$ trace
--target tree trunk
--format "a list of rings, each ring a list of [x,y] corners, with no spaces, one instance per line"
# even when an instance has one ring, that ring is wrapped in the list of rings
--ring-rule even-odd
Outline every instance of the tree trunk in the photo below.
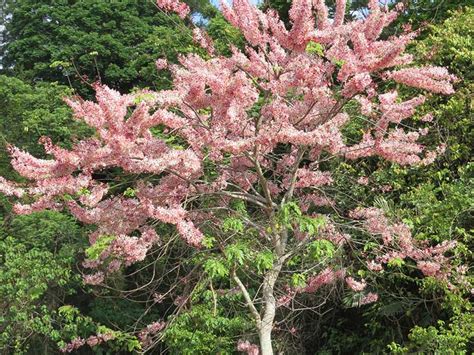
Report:
[[[272,282],[273,279],[276,280],[278,273],[274,268],[273,270],[269,271],[268,277],[265,277],[265,283],[263,288],[264,312],[261,322],[259,332],[260,343],[261,351],[261,355],[273,355],[272,336],[273,323],[274,321],[276,310],[276,304],[274,296],[274,282]]]
[[[264,310],[259,329],[259,334],[261,351],[261,355],[273,355],[272,337],[271,337],[276,310],[276,301],[274,295],[274,287],[280,273],[282,266],[282,261],[278,260],[271,270],[268,271],[264,278],[263,291]]]
[[[271,269],[266,272],[263,282],[263,305],[264,303],[263,315],[258,325],[259,338],[260,340],[261,355],[273,355],[272,333],[276,310],[276,302],[274,294],[274,290],[276,282],[279,276],[286,258],[284,255],[288,238],[287,230],[285,228],[281,233],[274,236],[273,243],[277,259]]]
[[[272,326],[263,326],[262,324],[262,328],[259,332],[261,355],[273,355],[273,351],[271,335],[272,331]]]

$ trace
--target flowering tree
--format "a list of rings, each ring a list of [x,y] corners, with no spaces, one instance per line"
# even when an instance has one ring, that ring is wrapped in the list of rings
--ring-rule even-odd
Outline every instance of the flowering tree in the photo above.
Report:
[[[171,90],[123,95],[100,84],[95,86],[97,102],[84,101],[79,98],[66,99],[76,117],[95,129],[97,135],[79,142],[69,151],[55,145],[46,137],[40,141],[52,159],[42,160],[11,146],[12,166],[31,183],[25,186],[0,179],[0,192],[20,198],[15,207],[16,213],[29,213],[45,209],[67,210],[81,222],[97,226],[90,236],[91,245],[85,267],[96,270],[84,278],[89,284],[101,284],[108,275],[145,258],[149,250],[160,245],[166,236],[159,236],[154,228],[158,224],[170,224],[190,247],[211,250],[202,267],[207,274],[228,277],[242,294],[259,336],[260,348],[246,341],[239,342],[239,350],[254,354],[273,354],[272,335],[278,307],[291,307],[302,294],[311,294],[342,281],[359,296],[360,305],[377,301],[378,294],[367,291],[368,281],[352,275],[351,262],[342,255],[366,247],[361,255],[368,270],[374,273],[382,272],[386,264],[409,260],[426,276],[432,276],[449,283],[453,274],[446,252],[453,247],[453,242],[432,246],[414,240],[407,225],[389,220],[380,209],[359,207],[346,216],[318,212],[322,205],[329,212],[336,204],[326,189],[334,181],[325,163],[335,157],[352,160],[375,156],[403,165],[427,164],[435,159],[436,151],[427,151],[416,141],[425,131],[406,130],[402,121],[411,117],[424,98],[419,96],[403,101],[395,89],[383,93],[381,82],[394,82],[441,94],[452,94],[454,77],[441,67],[409,67],[412,58],[403,51],[416,34],[408,31],[396,37],[380,40],[381,32],[397,17],[397,10],[380,9],[376,0],[369,0],[370,14],[367,18],[344,23],[346,0],[338,0],[334,18],[330,19],[323,0],[295,0],[290,11],[292,26],[288,31],[272,9],[264,13],[245,0],[235,0],[232,7],[221,3],[224,17],[242,32],[248,44],[244,52],[234,47],[230,57],[216,56],[212,40],[200,29],[193,30],[195,39],[208,53],[203,57],[193,54],[181,57],[179,65],[169,65],[163,60],[156,61],[159,69],[169,69],[175,79]],[[348,142],[341,131],[352,119],[349,108],[355,105],[367,124],[360,142]],[[125,186],[100,179],[100,173],[114,167],[131,177]],[[177,0],[158,0],[159,7],[185,18],[190,10]],[[250,289],[244,278],[251,264],[255,266],[254,282],[259,287]],[[370,245],[353,242],[362,229],[371,236]]]

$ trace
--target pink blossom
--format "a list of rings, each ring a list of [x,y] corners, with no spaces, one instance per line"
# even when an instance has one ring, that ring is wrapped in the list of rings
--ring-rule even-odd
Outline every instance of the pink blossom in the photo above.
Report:
[[[444,68],[428,66],[429,67],[415,68],[410,68],[402,69],[389,73],[388,77],[400,83],[410,86],[427,90],[432,92],[446,94],[452,94],[454,90],[451,83],[457,79],[456,77],[448,73],[447,69]]]
[[[314,29],[314,19],[312,15],[312,7],[311,0],[294,0],[292,4],[291,8],[289,12],[289,16],[293,24],[293,25],[288,35],[291,40],[295,46],[302,48],[306,46],[310,32]]]
[[[347,284],[353,291],[358,292],[364,290],[367,285],[365,281],[363,280],[360,282],[355,280],[351,277],[347,277],[345,280]]]
[[[100,339],[96,336],[90,336],[86,341],[89,346],[93,347],[99,344],[100,343]]]
[[[101,272],[97,272],[97,273],[89,275],[84,275],[84,283],[92,285],[97,285],[101,284],[104,280],[104,274]]]
[[[361,185],[367,186],[369,184],[369,180],[368,177],[364,176],[357,178],[357,183]]]
[[[247,340],[248,341],[239,340],[237,346],[237,350],[240,352],[244,352],[248,354],[246,355],[259,355],[260,353],[259,347],[256,345],[251,343]]]
[[[321,286],[331,284],[339,278],[343,276],[335,272],[330,268],[326,268],[318,274],[309,278],[308,277],[307,286],[301,291],[309,293],[313,293],[317,291]]]
[[[370,292],[362,298],[359,302],[359,305],[364,305],[376,302],[377,301],[379,297],[378,294]]]
[[[162,330],[166,325],[166,323],[164,322],[154,322],[150,324],[146,326],[146,328],[149,333],[154,334]]]
[[[158,321],[147,325],[144,329],[139,332],[138,337],[143,347],[147,347],[151,345],[152,343],[152,337],[157,333],[164,329],[166,325],[166,323],[162,321]]]
[[[351,212],[351,217],[365,219],[364,226],[369,233],[382,236],[383,244],[373,251],[377,255],[375,259],[368,262],[367,265],[369,270],[379,272],[383,270],[383,265],[397,259],[403,260],[409,257],[416,262],[418,268],[422,271],[425,276],[434,276],[439,279],[447,281],[453,266],[449,264],[449,259],[444,254],[456,246],[456,241],[446,241],[434,246],[428,246],[423,242],[418,242],[412,238],[410,229],[402,223],[391,223],[384,215],[383,211],[373,208],[365,208],[361,209],[357,209]]]
[[[110,333],[99,334],[101,333],[97,334],[97,336],[100,340],[101,339],[102,342],[106,342],[115,338],[115,336],[114,334],[109,332]]]
[[[198,44],[207,51],[209,55],[213,55],[215,51],[214,45],[212,40],[207,33],[201,30],[200,28],[196,27],[193,31],[193,38],[194,42]]]
[[[122,265],[122,261],[117,259],[113,259],[115,260],[111,260],[109,264],[107,266],[107,273],[113,273],[119,270]]]
[[[373,106],[372,102],[366,97],[365,96],[357,95],[355,98],[359,103],[361,107],[361,113],[364,115],[369,116],[372,114]]]
[[[307,169],[302,168],[297,170],[297,177],[298,179],[296,183],[295,187],[301,188],[308,187],[313,187],[331,184],[333,180],[329,172],[311,171]]]
[[[168,63],[166,59],[164,58],[160,58],[155,61],[155,64],[158,70],[162,70],[167,68],[168,67]]]
[[[328,27],[329,26],[328,13],[328,9],[326,5],[324,0],[313,0],[313,4],[317,13],[317,17],[318,29],[322,30]],[[338,1],[338,4],[340,8],[340,1]]]
[[[420,118],[421,121],[426,122],[431,122],[433,119],[433,115],[430,113],[429,113],[425,115]]]
[[[20,188],[15,184],[6,180],[6,179],[0,176],[0,193],[2,193],[8,196],[15,196],[20,197],[24,194],[24,190]]]
[[[368,269],[375,272],[378,272],[383,270],[383,266],[379,263],[376,263],[376,262],[372,260],[367,263],[367,265]]]
[[[293,289],[287,286],[286,288],[285,286],[285,294],[281,296],[277,299],[276,306],[279,307],[285,307],[289,306],[289,305],[294,298],[296,294],[296,291]]]
[[[179,232],[182,237],[187,243],[196,247],[197,247],[201,246],[201,242],[204,236],[203,235],[198,229],[196,229],[193,223],[189,221],[182,220],[177,223],[177,228]]]
[[[318,194],[304,194],[304,201],[303,199],[302,204],[300,207],[302,211],[305,210],[306,212],[309,207],[310,203],[311,203],[316,206],[333,206],[336,204],[334,200],[332,198]]]
[[[336,0],[336,11],[334,21],[334,26],[339,26],[343,24],[344,20],[345,13],[346,9],[346,0]]]
[[[324,239],[331,241],[333,243],[338,246],[341,246],[351,239],[350,235],[341,232],[336,228],[334,224],[329,222],[324,223],[326,224],[319,230],[319,235]]]
[[[418,261],[417,266],[423,273],[426,276],[435,276],[441,268],[440,264],[436,263],[437,262],[423,261]]]
[[[79,337],[78,338],[74,338],[71,342],[65,345],[60,351],[63,352],[67,352],[69,353],[74,351],[81,347],[86,343],[85,340]]]
[[[130,265],[135,262],[144,260],[148,249],[144,243],[140,243],[139,239],[136,237],[131,237],[124,235],[118,235],[115,239],[111,247],[113,254],[121,257],[124,261],[125,265]]]
[[[367,73],[358,73],[351,79],[346,83],[343,89],[342,94],[346,97],[351,97],[355,95],[356,94],[363,92],[372,82],[370,75]]]
[[[189,14],[190,10],[189,6],[186,4],[178,0],[157,0],[157,6],[161,8],[166,11],[175,12],[179,17],[183,19]]]

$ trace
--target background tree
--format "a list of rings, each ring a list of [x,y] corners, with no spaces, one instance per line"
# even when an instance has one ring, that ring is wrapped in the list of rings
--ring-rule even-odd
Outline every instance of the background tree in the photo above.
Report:
[[[84,82],[92,83],[99,80],[105,84],[125,92],[129,91],[134,87],[164,88],[169,83],[167,76],[156,71],[154,63],[157,58],[163,57],[175,62],[178,54],[192,52],[192,36],[178,17],[166,15],[158,10],[154,2],[129,0],[116,2],[92,1],[68,1],[64,0],[44,1],[28,1],[8,2],[4,12],[9,15],[5,24],[1,61],[4,72],[30,83],[41,81],[57,82],[80,89],[82,94],[90,93],[90,88]],[[205,1],[193,1],[194,10],[197,14],[200,10],[206,15],[213,15],[213,8]]]
[[[67,217],[56,212],[45,211],[34,215],[26,216],[19,216],[8,222],[1,220],[2,224],[0,247],[0,263],[1,267],[0,276],[0,312],[2,319],[0,329],[0,346],[5,353],[11,353],[20,354],[29,349],[43,353],[56,351],[56,345],[54,341],[45,341],[45,339],[60,340],[56,322],[56,315],[57,307],[62,305],[68,297],[76,293],[81,284],[80,276],[72,270],[77,257],[77,244],[82,244],[84,240],[79,227],[71,217]]]

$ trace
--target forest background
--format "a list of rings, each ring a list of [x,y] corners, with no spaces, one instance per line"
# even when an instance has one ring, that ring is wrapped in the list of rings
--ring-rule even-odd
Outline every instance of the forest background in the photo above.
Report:
[[[212,287],[220,283],[225,270],[201,260],[201,280],[193,291],[192,300],[183,306],[169,301],[154,301],[149,298],[176,283],[172,278],[152,279],[155,273],[161,274],[174,262],[183,262],[183,275],[194,266],[182,260],[196,260],[178,245],[166,259],[154,258],[152,254],[142,262],[124,269],[102,288],[83,284],[81,261],[92,253],[87,241],[88,228],[66,213],[48,211],[19,216],[12,213],[12,200],[0,194],[0,348],[3,354],[54,354],[75,339],[98,334],[113,334],[113,339],[90,347],[81,347],[77,353],[140,353],[144,345],[140,332],[157,319],[165,319],[169,326],[153,338],[149,353],[196,354],[236,354],[239,339],[252,339],[250,317],[235,304],[244,302],[238,293],[216,293]],[[155,61],[160,57],[176,64],[179,54],[202,53],[182,19],[159,10],[152,1],[125,1],[8,0],[1,2],[2,27],[0,91],[0,176],[21,181],[9,164],[7,145],[12,144],[40,156],[47,156],[37,140],[45,134],[64,147],[91,133],[88,127],[72,119],[72,113],[61,98],[76,94],[93,99],[92,83],[99,81],[123,93],[145,88],[156,89],[168,88],[171,83],[170,72],[156,70]],[[472,174],[473,116],[474,8],[469,0],[407,0],[405,12],[390,26],[390,33],[397,33],[408,24],[422,32],[408,49],[419,62],[445,66],[460,79],[456,84],[456,93],[450,97],[430,96],[420,111],[434,111],[434,128],[426,138],[428,142],[443,142],[447,151],[428,167],[405,167],[371,158],[362,163],[340,162],[333,170],[341,210],[350,209],[355,201],[380,207],[410,226],[415,237],[437,242],[456,240],[458,245],[452,256],[455,264],[472,265],[472,231],[473,193]],[[343,292],[332,292],[318,312],[295,318],[291,329],[280,329],[276,338],[279,350],[289,354],[300,352],[311,354],[365,353],[414,353],[468,354],[473,352],[474,317],[471,312],[471,301],[431,278],[423,278],[401,262],[391,265],[377,287],[383,297],[376,303],[361,307]],[[205,0],[189,1],[195,25],[207,29],[221,55],[230,55],[230,45],[243,46],[242,34],[225,21],[217,8]],[[284,0],[270,0],[260,6],[276,8],[287,23],[290,3]],[[364,16],[367,10],[365,1],[351,1],[346,10],[347,16]],[[369,176],[373,185],[353,184],[359,177]],[[359,129],[354,126],[348,128],[349,135]],[[378,197],[381,188],[385,191],[383,198]]]

